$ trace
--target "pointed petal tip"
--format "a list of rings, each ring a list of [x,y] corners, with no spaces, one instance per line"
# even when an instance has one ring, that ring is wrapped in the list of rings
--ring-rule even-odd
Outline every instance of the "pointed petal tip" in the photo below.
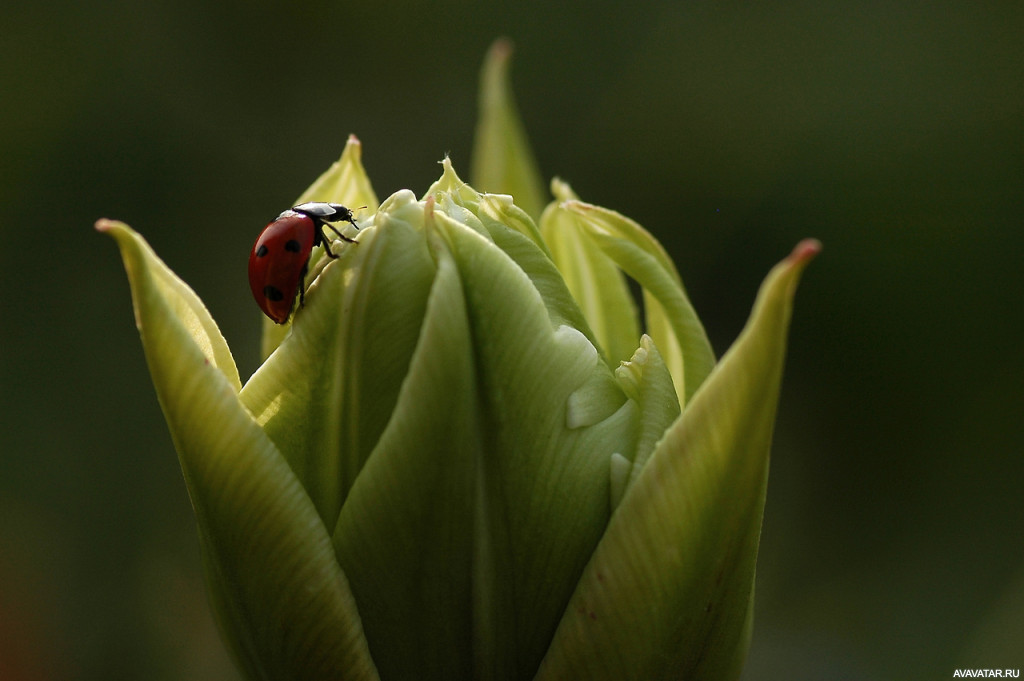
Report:
[[[352,161],[361,164],[362,152],[362,146],[361,142],[355,134],[350,133],[346,141],[342,156],[338,162]]]
[[[120,220],[104,218],[100,218],[94,223],[94,227],[99,233],[108,235],[113,238],[119,248],[123,248],[126,244],[136,241],[140,242],[144,244],[145,240],[128,225]]]
[[[493,59],[501,60],[503,61],[509,59],[514,50],[514,45],[510,38],[504,37],[500,37],[492,43],[490,50],[490,57]]]
[[[117,227],[121,224],[123,224],[118,221],[105,218],[99,218],[94,224],[94,228],[101,233],[105,233]]]
[[[805,264],[819,254],[823,248],[822,244],[819,240],[812,238],[807,238],[798,243],[788,258],[793,264]]]

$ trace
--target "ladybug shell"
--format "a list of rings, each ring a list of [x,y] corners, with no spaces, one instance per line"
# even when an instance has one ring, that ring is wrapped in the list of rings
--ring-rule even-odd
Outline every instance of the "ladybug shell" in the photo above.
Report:
[[[294,306],[295,299],[299,291],[316,238],[316,225],[311,217],[292,211],[286,211],[265,227],[256,241],[250,256],[248,272],[252,293],[257,303],[265,314],[279,325],[286,322]]]

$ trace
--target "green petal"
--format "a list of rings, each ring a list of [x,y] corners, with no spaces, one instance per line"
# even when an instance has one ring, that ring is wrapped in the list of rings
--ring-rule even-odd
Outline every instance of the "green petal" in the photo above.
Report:
[[[474,214],[478,211],[476,209],[482,195],[460,178],[456,172],[450,158],[446,157],[441,162],[443,171],[441,177],[430,186],[424,195],[424,199],[432,196],[440,203],[438,208],[446,212],[448,211],[447,201],[449,200],[460,206],[469,207]]]
[[[310,500],[282,457],[238,400],[237,385],[223,363],[231,358],[212,319],[195,296],[151,251],[143,239],[121,223],[102,221],[96,227],[114,237],[120,247],[131,285],[137,322],[156,389],[174,441],[196,515],[215,613],[222,631],[241,666],[251,678],[336,679],[377,679],[348,582],[336,562],[329,537]]]
[[[754,570],[767,480],[768,454],[781,377],[792,298],[801,271],[821,246],[806,240],[766,277],[746,328],[660,444],[617,509],[578,586],[539,673],[537,679],[737,679],[746,651],[750,627]]]
[[[339,203],[352,208],[356,221],[361,226],[378,210],[379,202],[363,166],[361,158],[361,143],[354,135],[350,135],[342,156],[326,171],[296,200],[295,205],[313,201]],[[278,347],[290,329],[290,322],[280,325],[267,318],[263,318],[261,349],[263,359],[267,358],[274,349]],[[311,273],[307,278],[306,285],[319,273],[312,267],[323,253],[322,248],[317,247],[310,259]]]
[[[359,215],[371,215],[376,212],[379,206],[379,201],[362,163],[362,152],[361,143],[355,135],[350,135],[347,141],[342,156],[326,171],[300,196],[295,205],[313,201],[340,203],[352,208],[358,222]]]
[[[442,248],[419,340],[392,417],[354,485],[339,518],[334,537],[337,554],[359,602],[372,652],[385,678],[448,679],[473,678],[474,637],[484,633],[473,624],[473,551],[479,529],[474,522],[478,462],[482,449],[472,345],[460,281],[450,256]]]
[[[505,231],[510,230],[518,232],[532,241],[535,247],[548,254],[547,248],[536,224],[530,216],[513,202],[513,197],[506,194],[481,194],[460,178],[455,171],[451,159],[447,157],[442,160],[443,172],[441,177],[430,186],[423,198],[434,197],[440,211],[464,223],[466,214],[472,215],[473,220],[479,221],[481,229],[473,228],[480,232],[498,230]]]
[[[553,202],[545,209],[540,221],[543,238],[550,248],[553,260],[594,332],[610,368],[632,357],[640,336],[639,320],[635,302],[621,270],[578,225],[577,218],[567,211],[560,209],[558,202]],[[577,198],[567,184],[556,179],[552,183],[552,190],[559,202]]]
[[[534,220],[523,210],[513,202],[513,197],[506,194],[483,194],[479,203],[477,216],[492,232],[495,228],[515,231],[530,239],[535,247],[549,258],[550,253]]]
[[[508,195],[479,194],[457,176],[448,158],[442,162],[444,170],[441,178],[431,186],[425,196],[434,196],[445,213],[454,217],[461,215],[462,222],[489,238],[527,274],[546,306],[553,326],[567,325],[579,330],[596,346],[595,337],[558,270],[554,265],[540,232],[529,216],[511,202]]]
[[[500,40],[493,44],[488,53],[481,72],[479,103],[479,117],[474,144],[471,175],[474,187],[482,191],[512,195],[519,206],[535,219],[539,217],[546,202],[539,171],[516,108],[508,77],[509,64],[512,51],[511,42]]]
[[[485,237],[443,215],[436,216],[438,230],[452,252],[462,280],[474,346],[485,438],[479,469],[481,537],[487,537],[486,555],[477,562],[494,570],[477,578],[493,587],[479,600],[485,610],[478,618],[478,626],[504,632],[502,620],[512,619],[512,630],[494,641],[486,656],[493,668],[514,679],[534,673],[583,567],[604,528],[609,512],[609,461],[614,453],[633,449],[629,412],[621,409],[626,400],[593,344],[579,330],[566,325],[554,326],[548,309],[528,275]]]
[[[647,332],[655,341],[672,375],[680,404],[684,406],[714,367],[714,355],[705,332],[686,294],[674,264],[659,243],[637,223],[613,211],[570,199],[558,207],[575,218],[578,225],[611,260],[643,287]]]
[[[379,439],[392,412],[417,341],[435,268],[422,235],[422,208],[408,191],[396,194],[379,209],[373,225],[363,230],[358,243],[344,246],[307,291],[305,306],[294,315],[292,332],[245,386],[241,399],[282,452],[312,498],[326,525],[333,528],[351,485]]]
[[[190,337],[190,343],[198,348],[207,362],[220,371],[235,393],[241,388],[237,369],[226,342],[203,303],[193,291],[183,282],[154,254],[145,240],[123,223],[110,220],[100,220],[95,224],[98,231],[110,234],[118,243],[130,282],[136,323],[149,357],[158,353],[172,353],[166,346],[174,341],[149,328],[144,322],[154,315],[143,315],[142,311],[158,310],[160,315],[172,316]],[[165,370],[164,366],[154,366],[150,363],[150,369],[156,382],[157,372]]]

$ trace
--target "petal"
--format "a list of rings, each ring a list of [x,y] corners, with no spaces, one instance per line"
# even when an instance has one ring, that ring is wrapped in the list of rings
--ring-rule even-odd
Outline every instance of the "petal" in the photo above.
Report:
[[[455,171],[451,159],[447,157],[442,160],[443,174],[426,192],[425,197],[434,196],[439,203],[439,210],[459,220],[463,219],[453,207],[464,209],[477,221],[489,231],[496,229],[515,231],[530,239],[543,253],[550,255],[540,232],[531,216],[514,203],[514,198],[508,194],[482,194],[461,179]]]
[[[674,264],[659,243],[637,223],[613,211],[570,199],[558,207],[576,219],[577,224],[610,259],[643,287],[647,332],[656,343],[672,375],[680,404],[685,405],[714,366],[714,356],[705,332],[686,294]]]
[[[351,207],[361,227],[366,221],[366,217],[371,216],[378,210],[379,202],[363,166],[361,158],[361,143],[354,135],[350,135],[342,156],[301,195],[294,205],[314,201],[338,203]],[[281,342],[290,328],[290,322],[279,325],[264,317],[263,322],[261,348],[262,358],[266,359]],[[319,272],[312,266],[322,254],[322,248],[317,247],[310,259],[311,272],[306,281],[306,286]]]
[[[474,551],[480,529],[475,522],[477,468],[482,448],[471,340],[460,280],[450,255],[442,247],[418,343],[391,419],[354,485],[339,518],[334,537],[337,554],[360,604],[372,652],[386,678],[473,678],[473,639],[482,633],[473,623],[474,584],[472,579]]]
[[[578,225],[577,218],[567,211],[559,209],[559,203],[577,198],[568,185],[556,179],[552,183],[552,191],[558,200],[547,207],[541,217],[541,233],[551,250],[552,258],[600,343],[609,366],[614,367],[632,356],[640,336],[640,329],[637,308],[622,271]]]
[[[512,195],[516,204],[534,219],[538,218],[546,202],[539,171],[517,111],[508,78],[508,72],[512,46],[508,40],[497,40],[490,49],[481,72],[479,103],[479,117],[474,144],[471,174],[474,186],[479,190]]]
[[[453,216],[460,215],[463,222],[491,240],[528,276],[547,307],[551,323],[555,328],[564,324],[580,330],[591,342],[596,344],[595,338],[559,271],[554,265],[540,232],[528,215],[518,208],[507,195],[479,194],[457,176],[448,158],[442,162],[444,170],[441,178],[431,186],[426,195],[436,197],[447,214]]]
[[[485,439],[479,467],[478,526],[486,542],[477,561],[477,582],[491,585],[479,599],[478,627],[503,634],[480,644],[491,667],[518,678],[534,673],[583,567],[603,531],[609,512],[609,462],[614,453],[633,450],[632,431],[624,396],[593,345],[582,332],[568,325],[553,325],[551,313],[529,276],[504,252],[479,233],[443,215],[436,216],[438,230],[451,251],[461,277],[473,342]]]
[[[333,679],[338,678],[377,679],[351,591],[335,558],[330,539],[311,502],[284,459],[238,400],[236,382],[221,363],[227,350],[211,318],[191,290],[160,262],[141,238],[121,223],[102,221],[96,227],[113,235],[121,248],[132,289],[137,322],[157,392],[175,444],[196,515],[213,604],[221,630],[243,669],[253,678]]]
[[[295,205],[313,201],[340,203],[352,208],[357,217],[361,214],[370,215],[376,212],[379,206],[379,201],[362,163],[362,150],[361,143],[355,135],[350,135],[340,159],[334,163],[296,200]]]
[[[337,259],[329,263],[307,292],[305,306],[295,314],[291,333],[242,390],[241,399],[284,455],[315,503],[327,527],[333,528],[350,487],[380,437],[394,407],[418,337],[435,268],[422,235],[422,208],[410,192],[399,192],[380,207],[373,226],[362,231],[359,243],[342,248]]]
[[[747,326],[661,443],[619,505],[572,598],[539,673],[537,679],[585,678],[589,679],[736,678],[745,657],[751,617],[754,569],[767,480],[768,453],[779,388],[793,294],[803,266],[821,249],[817,242],[805,241],[766,277]]]
[[[118,244],[130,282],[136,323],[148,356],[169,356],[173,359],[175,345],[180,339],[167,337],[145,325],[146,320],[172,318],[190,338],[188,342],[198,348],[207,362],[219,370],[234,392],[238,392],[240,385],[238,371],[226,342],[205,306],[195,293],[183,282],[154,254],[145,240],[122,222],[102,219],[96,223],[96,230],[111,235]],[[159,388],[166,378],[160,372],[169,371],[172,378],[183,369],[179,364],[153,366],[151,360],[150,371]]]

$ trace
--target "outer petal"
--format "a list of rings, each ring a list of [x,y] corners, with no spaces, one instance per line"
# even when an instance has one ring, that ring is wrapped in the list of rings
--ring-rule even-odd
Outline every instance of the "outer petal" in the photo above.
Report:
[[[156,258],[143,239],[119,222],[100,221],[96,228],[111,234],[120,246],[132,289],[137,321],[158,396],[169,425],[195,511],[216,615],[222,630],[242,668],[253,679],[377,679],[348,582],[338,566],[328,534],[309,499],[281,455],[237,399],[237,378],[224,368],[230,356],[216,326],[193,292]]]
[[[807,240],[770,273],[762,287],[748,325],[676,423],[670,429],[616,511],[577,588],[544,661],[537,679],[736,679],[745,656],[750,625],[754,569],[767,480],[769,447],[780,381],[793,293],[801,271],[821,246]]]
[[[373,215],[377,210],[379,202],[363,166],[361,158],[361,143],[354,135],[350,135],[343,153],[339,160],[331,165],[296,201],[294,205],[315,201],[339,203],[352,208],[358,222],[362,227],[369,216]],[[282,341],[290,328],[291,322],[279,325],[264,317],[261,348],[263,360],[267,358],[270,354]],[[322,248],[316,247],[310,261],[311,272],[307,279],[306,284],[313,280],[320,271],[313,266],[323,253]]]
[[[145,321],[153,315],[144,316],[144,311],[159,310],[160,314],[173,317],[188,336],[188,342],[201,352],[206,362],[219,370],[236,394],[240,388],[238,371],[226,342],[205,306],[195,293],[183,282],[154,254],[144,239],[121,222],[102,219],[96,223],[96,230],[112,235],[118,243],[130,282],[136,323],[149,359],[152,354],[173,354],[179,339],[167,337],[154,331]],[[150,370],[156,383],[157,372],[178,367],[154,366],[150,359]]]
[[[508,79],[508,71],[512,48],[510,41],[500,40],[493,44],[486,58],[481,74],[479,105],[480,112],[474,145],[471,176],[475,187],[482,191],[513,195],[516,204],[537,220],[546,202],[539,172],[522,124],[517,113]]]

